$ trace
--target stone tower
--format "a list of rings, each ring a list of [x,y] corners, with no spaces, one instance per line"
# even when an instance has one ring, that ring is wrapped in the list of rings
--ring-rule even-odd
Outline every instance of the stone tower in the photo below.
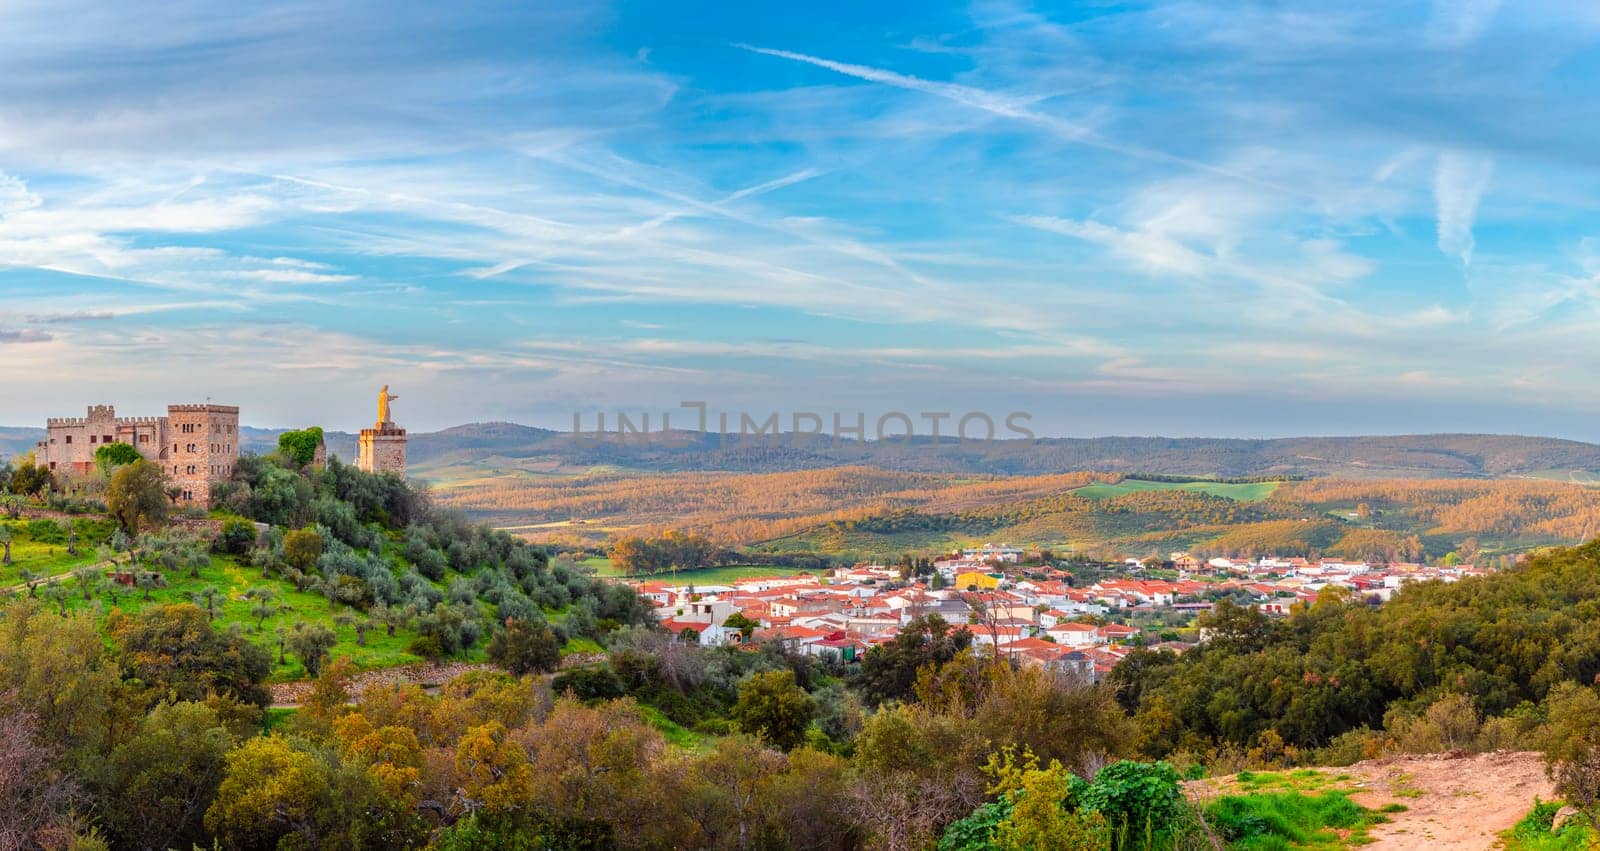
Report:
[[[239,408],[235,406],[208,404],[169,405],[165,435],[169,449],[162,461],[173,486],[180,489],[179,504],[210,505],[212,482],[230,479],[239,460],[238,436]]]
[[[403,477],[406,471],[407,438],[405,429],[398,427],[392,420],[388,403],[400,397],[388,393],[389,387],[385,384],[378,396],[378,418],[373,428],[362,429],[359,438],[358,469],[375,473],[392,472]]]

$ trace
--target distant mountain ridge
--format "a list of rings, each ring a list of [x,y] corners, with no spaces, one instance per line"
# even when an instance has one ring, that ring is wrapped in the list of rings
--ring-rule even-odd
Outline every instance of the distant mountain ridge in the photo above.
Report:
[[[1083,470],[1224,477],[1282,475],[1310,476],[1491,478],[1525,476],[1589,478],[1600,474],[1600,445],[1554,438],[1501,435],[1445,434],[1257,439],[1132,437],[1008,439],[964,447],[948,437],[935,446],[925,436],[903,446],[808,435],[742,439],[735,435],[676,433],[674,446],[652,434],[648,443],[634,435],[622,443],[614,433],[601,440],[575,438],[571,433],[502,422],[464,424],[435,432],[412,432],[409,446],[410,466],[418,476],[428,477],[457,468],[571,472],[602,468],[653,473],[687,471],[772,472],[859,465],[914,472],[1035,475]],[[30,448],[45,435],[42,429],[0,427],[0,454],[10,455]],[[248,452],[271,452],[284,429],[241,428],[241,447]],[[348,461],[356,456],[356,434],[330,431],[326,436],[329,451]]]

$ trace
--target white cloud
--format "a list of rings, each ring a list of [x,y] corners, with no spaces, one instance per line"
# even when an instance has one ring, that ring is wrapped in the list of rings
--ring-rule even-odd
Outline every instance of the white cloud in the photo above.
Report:
[[[1470,266],[1475,246],[1473,228],[1480,202],[1488,186],[1495,162],[1490,158],[1454,151],[1440,153],[1434,177],[1434,192],[1437,221],[1437,244],[1442,252],[1459,260],[1463,266]]]
[[[26,182],[0,171],[0,218],[36,207],[41,203],[39,196],[28,191]]]

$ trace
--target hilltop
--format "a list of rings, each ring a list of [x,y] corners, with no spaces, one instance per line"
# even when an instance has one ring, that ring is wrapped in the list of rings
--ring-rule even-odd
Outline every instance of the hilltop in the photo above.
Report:
[[[1556,438],[1511,435],[1445,434],[1260,439],[1136,437],[1044,438],[1033,441],[1003,440],[963,448],[947,438],[938,446],[921,437],[908,446],[845,440],[836,445],[827,437],[780,438],[741,445],[736,436],[681,434],[680,446],[634,442],[576,440],[570,433],[509,423],[470,423],[433,432],[411,432],[409,452],[414,475],[437,480],[487,473],[522,472],[537,474],[586,472],[598,468],[647,473],[695,471],[766,473],[860,465],[910,472],[1004,475],[1044,475],[1082,470],[1226,477],[1276,476],[1386,478],[1494,478],[1528,476],[1581,481],[1600,480],[1600,445]],[[0,427],[0,455],[25,451],[44,435],[39,428]],[[269,452],[284,429],[241,428],[242,450]],[[356,434],[332,431],[325,434],[330,452],[347,459],[355,456]]]
[[[924,437],[905,447],[880,443],[806,437],[740,444],[735,436],[723,443],[720,435],[684,434],[682,447],[578,441],[571,434],[505,423],[467,425],[412,436],[411,454],[420,474],[457,467],[490,468],[510,466],[530,470],[588,469],[599,466],[643,472],[716,471],[760,473],[861,465],[909,472],[1038,475],[1090,470],[1226,477],[1272,476],[1421,477],[1468,477],[1553,476],[1600,473],[1600,445],[1545,437],[1452,434],[1339,437],[1301,437],[1263,440],[1212,438],[1112,437],[1003,440],[967,448],[948,440],[936,446]]]

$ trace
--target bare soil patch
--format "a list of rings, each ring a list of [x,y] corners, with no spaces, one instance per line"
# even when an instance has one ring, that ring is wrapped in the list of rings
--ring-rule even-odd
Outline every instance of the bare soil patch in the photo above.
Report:
[[[1343,767],[1314,769],[1330,781],[1319,788],[1346,792],[1355,803],[1375,811],[1397,804],[1407,809],[1386,814],[1390,822],[1373,826],[1368,833],[1373,842],[1362,847],[1379,851],[1442,848],[1487,851],[1498,846],[1500,836],[1531,810],[1537,797],[1546,800],[1556,797],[1540,753],[1502,751],[1482,754],[1454,753],[1381,758]],[[1188,783],[1190,793],[1202,799],[1248,792],[1233,775]]]
[[[1408,811],[1391,814],[1392,822],[1374,827],[1370,833],[1375,841],[1368,849],[1409,849],[1428,847],[1463,849],[1490,849],[1496,846],[1501,835],[1531,810],[1536,797],[1548,800],[1554,797],[1553,784],[1546,774],[1543,756],[1525,751],[1461,755],[1450,754],[1384,759],[1360,763],[1345,770],[1364,784],[1364,788],[1350,797],[1358,804],[1375,809],[1394,802],[1406,806]]]

